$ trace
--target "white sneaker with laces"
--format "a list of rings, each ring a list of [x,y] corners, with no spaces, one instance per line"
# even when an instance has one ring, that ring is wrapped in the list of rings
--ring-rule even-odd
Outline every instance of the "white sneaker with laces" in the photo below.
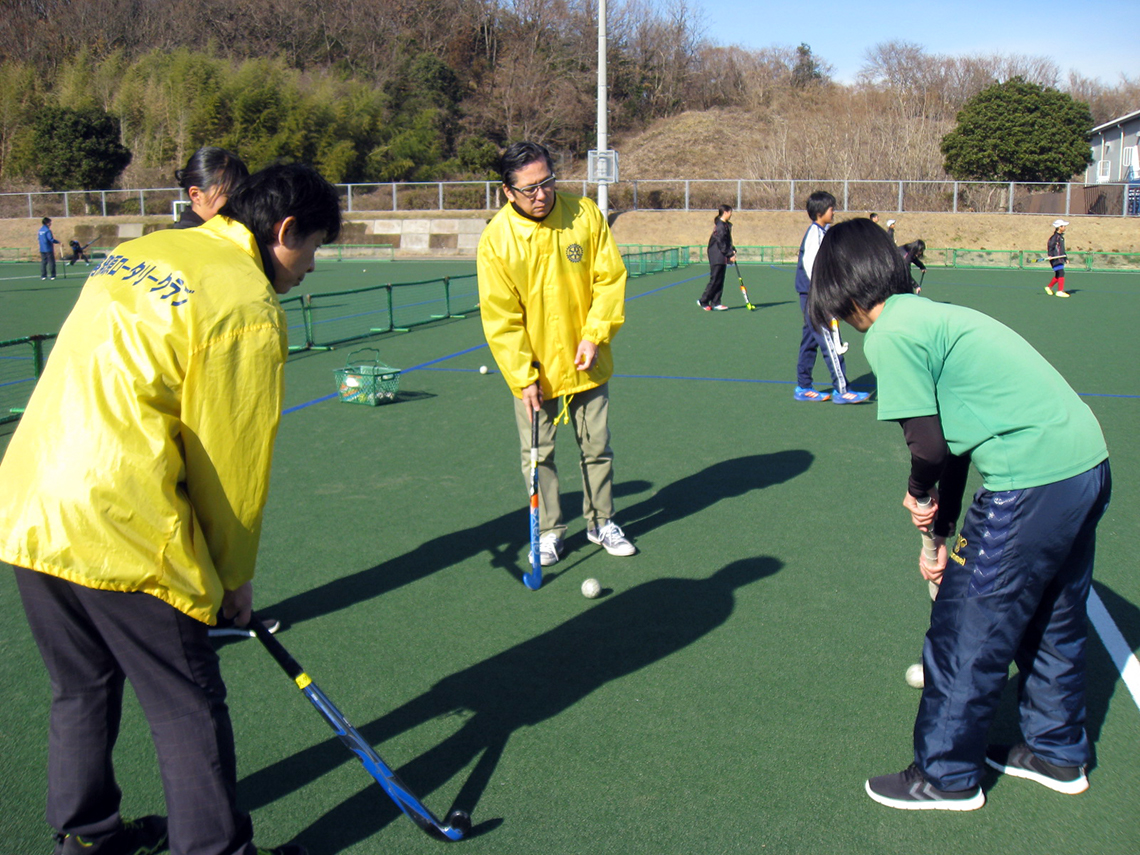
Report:
[[[551,566],[559,561],[564,551],[564,542],[557,532],[551,531],[541,534],[539,544],[540,565],[544,567]],[[533,561],[528,550],[528,562]]]
[[[628,540],[619,526],[611,520],[607,520],[603,525],[598,528],[591,527],[587,529],[587,538],[593,543],[603,546],[610,555],[619,556],[630,556],[636,554],[637,548]]]

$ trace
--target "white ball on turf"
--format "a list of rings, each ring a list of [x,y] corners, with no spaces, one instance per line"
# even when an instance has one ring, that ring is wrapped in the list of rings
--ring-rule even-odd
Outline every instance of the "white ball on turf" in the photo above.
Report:
[[[924,676],[923,665],[920,663],[915,663],[906,669],[905,679],[908,685],[914,688],[924,688]]]
[[[588,578],[582,583],[581,590],[583,595],[587,598],[593,599],[599,596],[601,592],[601,587],[599,581],[593,578]]]
[[[479,373],[483,375],[485,375],[488,373],[488,369],[486,365],[482,365],[479,369]]]

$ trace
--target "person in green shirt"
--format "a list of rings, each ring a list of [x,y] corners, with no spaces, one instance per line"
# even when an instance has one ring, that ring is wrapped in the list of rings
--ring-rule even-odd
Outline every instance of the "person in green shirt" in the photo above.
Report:
[[[866,335],[864,350],[878,381],[878,419],[900,422],[912,458],[904,504],[916,526],[934,537],[937,559],[919,561],[922,577],[939,584],[923,652],[925,684],[914,729],[914,763],[903,772],[868,779],[864,788],[876,802],[899,809],[973,810],[985,804],[980,782],[985,765],[1072,795],[1086,790],[1091,748],[1085,729],[1086,602],[1091,581],[1097,525],[1110,500],[1111,482],[1107,448],[1097,419],[1059,373],[1016,332],[978,311],[931,301],[914,294],[906,264],[888,237],[869,220],[859,218],[833,227],[824,239],[815,262],[808,313],[819,324],[837,316]],[[1013,661],[1018,665],[1021,744],[987,747],[986,736]],[[954,538],[970,463],[982,475],[982,485],[967,510],[959,534]]]

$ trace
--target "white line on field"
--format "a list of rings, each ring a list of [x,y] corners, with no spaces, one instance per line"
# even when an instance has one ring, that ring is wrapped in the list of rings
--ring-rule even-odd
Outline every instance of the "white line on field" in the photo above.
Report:
[[[1112,619],[1096,591],[1090,588],[1087,606],[1088,615],[1101,640],[1118,670],[1135,703],[1140,707],[1140,664],[1117,626]]]

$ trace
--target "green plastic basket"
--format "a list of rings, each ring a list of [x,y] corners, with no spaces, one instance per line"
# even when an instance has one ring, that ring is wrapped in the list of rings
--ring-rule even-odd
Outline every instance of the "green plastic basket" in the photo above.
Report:
[[[378,351],[372,348],[366,348],[349,354],[346,366],[334,370],[338,394],[341,402],[374,406],[394,401],[398,395],[400,370],[387,365],[380,360]],[[375,354],[375,359],[357,359],[358,354],[371,353]]]

